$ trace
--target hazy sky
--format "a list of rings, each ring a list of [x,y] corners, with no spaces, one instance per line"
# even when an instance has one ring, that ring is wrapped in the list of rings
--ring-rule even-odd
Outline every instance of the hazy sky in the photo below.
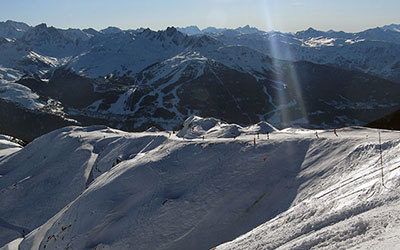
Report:
[[[4,21],[8,19],[27,22],[33,26],[44,22],[50,25],[62,28],[73,27],[83,28],[90,27],[100,29],[109,26],[115,26],[127,29],[131,28],[148,27],[156,30],[165,28],[169,26],[181,26],[196,25],[202,28],[211,26],[232,28],[248,24],[265,30],[296,31],[311,27],[324,30],[332,29],[350,31],[356,31],[392,23],[400,23],[400,0],[144,0],[140,1],[134,0],[0,0],[0,20]]]

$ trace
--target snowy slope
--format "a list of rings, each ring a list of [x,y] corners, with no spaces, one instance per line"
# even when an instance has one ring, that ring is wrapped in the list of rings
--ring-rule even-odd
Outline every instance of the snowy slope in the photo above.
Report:
[[[82,193],[92,180],[115,165],[116,157],[128,157],[136,154],[152,140],[155,144],[163,138],[141,136],[131,135],[103,127],[91,127],[84,129],[71,127],[50,133],[36,140],[22,150],[1,162],[0,173],[1,177],[0,190],[0,228],[18,236],[24,235],[35,228],[39,226]],[[9,233],[0,234],[1,244],[11,239]],[[35,209],[27,210],[28,206]]]
[[[219,125],[222,121],[192,117],[180,133],[191,133],[191,137],[182,138],[166,132],[127,133],[102,127],[77,128],[71,127],[56,131],[40,138],[0,163],[2,177],[0,197],[1,226],[14,234],[0,233],[3,244],[21,238],[11,244],[22,249],[90,248],[113,249],[207,249],[242,236],[220,248],[293,248],[371,246],[381,243],[375,239],[386,236],[381,244],[390,244],[400,227],[398,222],[399,198],[396,189],[400,184],[399,156],[400,148],[400,132],[382,131],[385,188],[381,186],[377,131],[363,128],[347,128],[338,130],[338,137],[331,131],[319,130],[317,139],[315,131],[298,129],[275,130],[271,127],[270,139],[263,133],[258,140],[253,128],[243,128],[236,139],[227,137],[235,125]],[[197,131],[218,130],[215,136],[192,133],[189,124]],[[30,232],[26,237],[22,229]],[[392,234],[383,234],[386,230]]]
[[[383,148],[384,176],[382,180],[377,131],[364,129],[346,129],[339,132],[339,137],[347,137],[345,144],[336,145],[329,140],[325,140],[320,147],[309,150],[311,157],[306,159],[305,163],[316,161],[321,165],[321,159],[333,167],[325,169],[320,167],[306,169],[298,176],[303,182],[290,209],[246,234],[231,242],[221,245],[216,249],[308,249],[312,248],[335,249],[397,249],[400,241],[400,219],[399,215],[400,205],[399,195],[397,191],[400,185],[400,160],[399,156],[400,148],[400,133],[383,132]],[[327,146],[331,152],[322,158],[317,157],[322,149]],[[359,142],[353,145],[350,141]],[[324,132],[320,137],[325,137]]]
[[[0,135],[0,162],[5,158],[10,155],[18,151],[22,148],[21,145],[18,144],[12,141],[12,137],[3,135]],[[0,177],[1,179],[1,175]]]
[[[28,88],[19,84],[13,82],[20,78],[22,74],[19,71],[7,68],[0,67],[0,98],[8,101],[13,102],[21,106],[32,110],[37,109],[43,108],[45,106],[39,100],[39,96]]]
[[[33,73],[40,74],[45,71],[51,68],[59,66],[63,61],[63,60],[37,53],[31,49],[27,46],[16,41],[8,41],[4,43],[0,43],[0,52],[2,56],[0,58],[0,67],[12,68],[13,69],[28,73],[28,72]]]

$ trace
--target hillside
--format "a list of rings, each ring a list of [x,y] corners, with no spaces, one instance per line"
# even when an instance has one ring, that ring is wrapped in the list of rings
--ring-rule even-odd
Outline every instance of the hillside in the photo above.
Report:
[[[331,130],[286,129],[279,131],[265,122],[244,128],[234,124],[227,124],[215,119],[191,117],[178,133],[160,132],[128,133],[104,127],[68,127],[43,136],[0,160],[0,245],[13,241],[9,247],[50,249],[61,248],[81,249],[85,248],[118,249],[124,248],[147,249],[206,249],[228,242],[219,248],[280,248],[285,249],[319,247],[332,248],[365,246],[374,247],[392,246],[398,241],[400,199],[397,190],[400,184],[400,132],[381,131],[384,169],[384,181],[382,185],[378,135],[378,130],[356,127],[338,129],[336,134]]]
[[[379,119],[368,124],[367,126],[373,128],[387,129],[396,130],[400,130],[400,110],[395,112],[394,112],[387,115]]]
[[[195,27],[179,28],[170,27],[164,30],[154,31],[149,29],[125,30],[113,27],[97,31],[93,29],[62,29],[42,24],[32,27],[22,23],[7,21],[0,24],[0,102],[5,104],[0,112],[0,133],[12,135],[28,141],[53,130],[68,125],[86,126],[100,124],[128,131],[143,131],[153,126],[163,130],[178,129],[185,119],[193,115],[208,117],[212,116],[245,126],[262,121],[268,122],[277,127],[300,126],[310,128],[332,128],[364,125],[378,119],[381,115],[398,110],[400,103],[398,97],[400,93],[399,74],[400,36],[395,25],[353,33],[329,31],[319,31],[311,28],[297,33],[267,32],[248,26],[232,29],[218,29],[210,27],[202,30]],[[8,119],[13,112],[17,112],[22,119]]]

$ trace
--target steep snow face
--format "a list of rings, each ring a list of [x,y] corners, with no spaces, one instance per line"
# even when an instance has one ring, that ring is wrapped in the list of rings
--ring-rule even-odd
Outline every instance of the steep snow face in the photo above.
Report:
[[[379,237],[387,228],[394,235],[400,227],[398,221],[399,197],[396,190],[400,185],[400,158],[400,133],[384,131],[382,137],[385,188],[381,184],[378,131],[361,128],[348,128],[335,131],[316,131],[293,129],[272,132],[257,139],[253,132],[241,131],[236,139],[216,136],[181,138],[167,132],[126,133],[101,127],[82,128],[73,127],[59,130],[40,138],[0,163],[2,177],[0,197],[1,227],[5,228],[0,235],[4,244],[8,242],[23,249],[85,248],[138,249],[207,249],[244,235],[220,248],[309,248],[315,246],[347,247],[368,244],[368,240]],[[220,130],[220,135],[226,131],[219,120],[191,117],[178,135],[188,131],[189,124],[193,124],[196,131]],[[373,216],[384,211],[384,216]],[[24,239],[12,241],[20,237]]]

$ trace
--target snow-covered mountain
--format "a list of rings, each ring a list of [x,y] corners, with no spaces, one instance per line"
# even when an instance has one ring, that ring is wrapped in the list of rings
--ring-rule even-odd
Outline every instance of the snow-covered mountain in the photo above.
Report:
[[[33,50],[45,55],[58,58],[69,57],[80,53],[87,49],[85,42],[90,39],[91,35],[77,29],[73,29],[63,30],[52,27],[47,27],[47,25],[43,23],[34,27],[30,29],[18,40],[24,45]]]
[[[196,26],[186,26],[188,27],[177,28],[177,30],[185,34],[190,35],[199,35],[203,33],[202,30],[201,30]]]
[[[1,249],[184,249],[226,249],[395,248],[400,242],[400,197],[397,191],[400,186],[400,133],[355,127],[361,124],[390,129],[392,121],[397,121],[400,104],[400,36],[396,24],[354,33],[310,29],[295,33],[267,32],[248,26],[232,29],[210,27],[202,30],[195,26],[154,31],[144,28],[127,30],[111,27],[98,31],[93,29],[60,29],[42,24],[32,27],[22,23],[7,21],[0,23],[0,133],[13,136],[0,135],[0,245]],[[389,113],[393,114],[382,120],[378,119]],[[146,132],[129,133],[118,130]]]
[[[196,26],[190,26],[178,28],[177,29],[181,32],[191,36],[194,35],[198,35],[203,34],[201,35],[210,34],[220,34],[226,32],[236,32],[242,34],[249,34],[263,32],[255,27],[251,27],[248,25],[245,26],[236,28],[237,29],[231,29],[221,28],[209,27],[202,29],[200,29]]]
[[[250,33],[245,33],[234,30],[227,30],[210,34],[215,38],[226,44],[246,46],[260,51],[270,56],[284,60],[297,61],[302,60],[309,61],[320,64],[325,64],[352,70],[360,71],[395,81],[400,82],[399,56],[400,46],[400,33],[387,28],[376,28],[356,33],[348,33],[340,31],[320,31],[312,28],[292,34],[277,32],[265,32],[261,31]]]
[[[216,29],[208,28],[195,35],[187,35],[172,27],[159,31],[153,31],[149,29],[123,30],[113,27],[98,31],[91,29],[60,29],[42,24],[28,28],[17,38],[0,38],[0,86],[3,91],[0,95],[1,101],[8,104],[1,114],[5,117],[12,112],[22,113],[36,129],[26,130],[27,134],[17,133],[22,139],[31,140],[58,125],[74,124],[89,125],[98,123],[127,130],[145,130],[153,125],[161,129],[176,129],[189,115],[215,116],[244,126],[261,121],[267,121],[279,127],[298,125],[310,127],[337,127],[349,125],[363,125],[399,108],[400,85],[371,75],[376,75],[396,81],[400,76],[399,59],[400,45],[389,41],[397,38],[393,35],[379,41],[374,38],[393,31],[386,28],[380,28],[354,34],[330,31],[324,32],[311,29],[293,34],[277,32],[264,32],[249,26],[233,29]],[[0,127],[2,133],[15,133],[16,120],[3,119],[4,123]],[[39,113],[47,117],[46,124],[34,118]],[[180,31],[186,32],[200,30],[193,26]]]
[[[382,27],[384,30],[390,30],[398,32],[400,32],[400,24],[393,24],[389,25],[386,25]]]
[[[9,20],[8,20],[4,22],[0,22],[0,37],[6,38],[9,39],[16,39],[22,37],[25,32],[31,28],[30,26],[26,24],[21,22],[17,22]]]
[[[56,249],[61,248],[84,249],[90,248],[113,249],[207,249],[215,247],[223,249],[276,248],[288,249],[372,247],[386,249],[399,243],[399,173],[400,134],[396,132],[382,131],[380,145],[377,130],[356,127],[331,130],[286,129],[279,131],[267,123],[262,123],[245,128],[210,118],[191,117],[177,134],[162,132],[128,133],[104,127],[67,127],[42,136],[23,148],[11,142],[9,137],[0,137],[0,245],[7,244],[4,249]],[[378,149],[382,147],[383,165]]]

